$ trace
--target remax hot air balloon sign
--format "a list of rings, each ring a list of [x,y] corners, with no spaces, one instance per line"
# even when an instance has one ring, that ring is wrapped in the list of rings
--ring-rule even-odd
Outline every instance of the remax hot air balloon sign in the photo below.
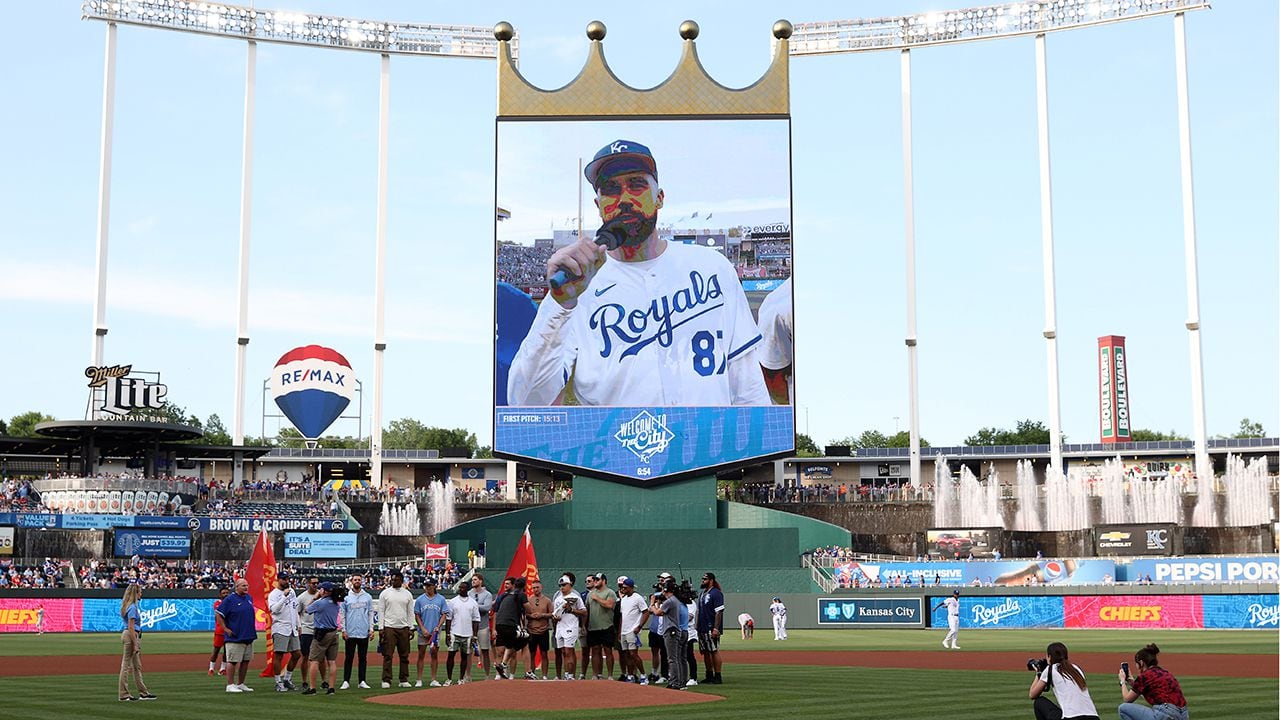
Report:
[[[276,364],[270,382],[273,399],[284,414],[307,441],[318,439],[349,405],[356,392],[356,378],[347,359],[335,350],[317,345],[309,345],[293,349],[283,355]]]

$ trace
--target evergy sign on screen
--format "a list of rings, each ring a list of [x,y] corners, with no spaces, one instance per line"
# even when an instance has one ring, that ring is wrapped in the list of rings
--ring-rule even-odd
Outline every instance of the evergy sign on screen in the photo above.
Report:
[[[789,118],[748,119],[586,120],[498,121],[497,203],[510,214],[496,225],[494,453],[639,485],[649,485],[794,451],[794,410]],[[771,290],[748,289],[745,278],[777,281]],[[585,199],[580,217],[577,193],[563,191],[581,186]],[[770,233],[754,233],[751,228],[768,225]]]

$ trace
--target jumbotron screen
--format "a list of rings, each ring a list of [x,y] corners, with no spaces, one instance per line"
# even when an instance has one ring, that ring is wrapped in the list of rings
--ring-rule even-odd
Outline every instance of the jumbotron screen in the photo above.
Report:
[[[585,475],[651,485],[794,451],[794,408],[790,129],[788,119],[710,120],[499,120],[497,130],[494,451],[500,456],[523,459]]]

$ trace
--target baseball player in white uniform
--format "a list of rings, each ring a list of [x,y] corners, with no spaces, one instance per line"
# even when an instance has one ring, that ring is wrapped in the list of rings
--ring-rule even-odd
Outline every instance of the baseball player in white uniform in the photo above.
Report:
[[[947,598],[932,609],[936,612],[940,608],[945,606],[947,609],[949,630],[942,643],[944,648],[961,649],[957,643],[960,613],[960,605],[959,601],[960,591],[955,590],[950,598]]]
[[[792,366],[794,361],[792,284],[790,277],[768,295],[760,305],[758,313],[758,323],[762,338],[761,348],[758,354],[770,397],[774,404],[783,405],[791,404],[794,400],[794,375]]]
[[[769,609],[772,616],[774,635],[774,640],[787,640],[787,635],[786,629],[787,609],[780,597],[774,597]]]
[[[597,193],[595,201],[604,224],[600,235],[612,249],[584,237],[556,251],[547,262],[547,274],[552,287],[513,360],[508,378],[508,403],[514,406],[579,405],[692,406],[766,405],[771,402],[756,354],[761,338],[733,265],[715,249],[668,242],[657,234],[657,219],[665,197],[658,185],[656,162],[647,146],[620,139],[601,149],[583,172]],[[557,287],[553,280],[562,272],[566,281]]]

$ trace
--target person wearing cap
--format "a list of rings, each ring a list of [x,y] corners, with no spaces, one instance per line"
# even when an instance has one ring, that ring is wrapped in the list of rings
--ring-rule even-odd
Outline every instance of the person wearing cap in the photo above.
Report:
[[[753,639],[754,629],[754,619],[749,613],[744,612],[739,614],[737,618],[740,629],[742,640],[748,640]]]
[[[367,682],[367,656],[372,627],[373,597],[363,589],[363,577],[357,574],[350,578],[350,590],[340,605],[340,618],[344,643],[344,680],[340,689],[346,690],[350,688],[353,660],[358,660],[358,688],[369,689]]]
[[[732,262],[714,248],[668,241],[657,233],[659,214],[665,201],[656,160],[648,147],[632,140],[617,140],[600,149],[583,172],[593,188],[602,226],[594,239],[586,234],[551,255],[546,266],[549,285],[566,276],[567,281],[550,289],[551,303],[544,300],[512,361],[507,386],[508,404],[534,406],[561,404],[637,406],[702,406],[769,405],[771,401],[756,354],[761,336]]]
[[[724,595],[714,573],[706,571],[701,580],[701,590],[698,598],[697,621],[698,638],[706,674],[703,680],[703,684],[722,684],[721,672],[722,668],[719,646],[720,639],[723,634],[723,618],[725,607]]]
[[[775,640],[787,640],[787,635],[786,631],[787,609],[780,597],[775,596],[769,608],[772,618]]]
[[[224,648],[228,666],[226,692],[231,693],[251,692],[254,690],[244,684],[249,664],[253,657],[253,644],[257,636],[255,626],[256,613],[252,599],[248,593],[248,580],[239,577],[235,582],[233,592],[220,602],[216,613],[220,617],[224,628],[225,643]]]
[[[684,655],[687,633],[681,629],[683,603],[676,597],[677,587],[675,579],[667,579],[661,588],[662,598],[661,602],[656,600],[650,604],[650,612],[660,618],[659,632],[665,640],[669,671],[667,687],[674,690],[684,690],[688,680],[688,668]],[[687,623],[687,609],[683,614],[683,622]]]
[[[580,633],[580,620],[586,617],[587,610],[581,598],[574,589],[575,577],[572,573],[567,572],[558,579],[559,592],[554,595],[552,616],[555,621],[554,635],[556,659],[556,679],[567,680],[574,680],[576,665],[576,646]]]
[[[293,670],[297,665],[301,657],[299,630],[299,619],[296,594],[291,586],[289,575],[285,573],[277,573],[275,587],[268,595],[267,602],[272,618],[271,632],[273,637],[275,680],[275,691],[286,692],[294,689],[291,679]],[[286,664],[285,658],[287,654],[290,658]]]
[[[313,617],[315,636],[311,647],[310,658],[312,665],[313,675],[307,679],[309,686],[302,694],[313,695],[317,693],[317,685],[312,681],[317,674],[325,689],[327,694],[334,694],[335,690],[338,643],[339,605],[333,600],[333,594],[336,587],[334,583],[325,581],[320,584],[320,597],[307,606],[306,612]]]
[[[607,576],[603,573],[598,572],[588,577],[589,594],[587,598],[588,616],[586,649],[595,679],[599,680],[604,678],[605,662],[607,658],[607,672],[612,678],[613,654],[613,646],[617,633],[614,623],[614,611],[618,598],[617,594],[607,586]],[[584,671],[588,662],[584,659]]]
[[[509,663],[517,660],[526,638],[521,636],[519,629],[523,628],[527,631],[525,608],[528,599],[525,591],[526,577],[509,577],[510,590],[500,594],[495,601],[493,614],[497,643],[503,647],[501,659],[495,666],[499,679],[512,679],[514,675]]]
[[[620,594],[618,604],[621,614],[621,619],[618,627],[623,680],[643,684],[648,684],[640,654],[641,641],[640,634],[647,624],[649,617],[648,605],[643,597],[635,592],[635,582],[631,577],[623,576],[618,578],[618,590]]]
[[[944,648],[959,649],[958,642],[958,634],[960,614],[960,590],[954,590],[951,597],[945,599],[933,608],[932,613],[945,606],[947,610],[949,630],[942,643]]]
[[[457,587],[456,595],[447,601],[447,616],[450,620],[448,650],[446,661],[446,687],[452,683],[455,654],[461,653],[461,662],[458,684],[468,683],[470,676],[470,656],[473,639],[477,637],[481,623],[481,617],[478,606],[469,591],[471,585],[461,581]]]
[[[416,687],[423,687],[424,661],[429,650],[431,672],[430,687],[439,687],[438,674],[440,636],[448,616],[448,606],[446,601],[437,591],[437,579],[433,576],[426,576],[424,583],[424,593],[417,598],[414,604],[414,613],[417,632]]]
[[[391,586],[382,590],[378,597],[377,615],[381,623],[380,643],[382,647],[383,660],[381,687],[386,689],[391,687],[393,657],[399,656],[399,687],[410,687],[409,678],[409,657],[412,632],[415,623],[414,614],[414,599],[412,593],[403,586],[403,573],[397,570],[392,572],[390,576]]]
[[[666,652],[665,641],[659,631],[660,617],[650,613],[648,631],[648,643],[651,654],[652,672],[648,677],[650,684],[657,684],[664,683],[668,674],[668,660]],[[662,572],[657,577],[658,583],[654,586],[655,592],[649,596],[650,603],[656,601],[660,603],[663,599],[661,588],[667,580],[674,579],[669,572]]]

